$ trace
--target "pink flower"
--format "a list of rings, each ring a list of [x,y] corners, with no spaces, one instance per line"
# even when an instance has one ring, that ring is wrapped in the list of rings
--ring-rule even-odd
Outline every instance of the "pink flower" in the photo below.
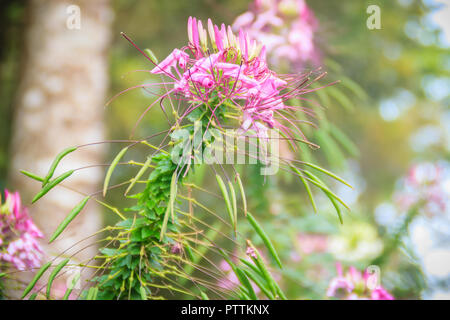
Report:
[[[341,263],[337,263],[336,266],[337,272],[337,276],[331,280],[327,292],[327,296],[340,299],[353,300],[394,300],[393,296],[388,293],[382,286],[377,284],[378,279],[373,279],[373,275],[371,275],[367,272],[362,273],[352,266],[348,270],[344,275]]]
[[[249,246],[248,246],[246,250],[246,255],[249,257],[256,259],[258,258],[256,253],[253,247]]]
[[[251,38],[256,39],[265,44],[270,57],[272,64],[278,65],[285,59],[289,60],[291,67],[302,68],[306,62],[319,63],[319,55],[314,42],[314,33],[316,32],[318,24],[314,15],[304,0],[255,0],[251,5],[249,10],[238,17],[233,24],[233,28],[237,30],[241,29],[247,32]]]
[[[450,180],[450,172],[448,163],[429,163],[425,162],[412,166],[409,171],[407,176],[403,179],[402,188],[394,196],[401,209],[408,210],[415,205],[422,202],[421,210],[431,216],[444,214],[450,210],[450,195],[449,190],[446,186]]]
[[[158,74],[166,74],[173,75],[172,72],[172,68],[176,68],[178,64],[178,66],[183,69],[186,67],[189,56],[184,52],[178,49],[174,49],[172,53],[161,62],[153,69],[152,68],[151,73]]]
[[[241,116],[241,128],[244,132],[252,129],[259,137],[266,137],[268,128],[277,128],[289,136],[289,130],[299,130],[291,121],[286,124],[282,124],[289,114],[283,114],[295,108],[284,104],[286,100],[303,94],[300,81],[306,77],[279,76],[268,68],[266,61],[266,48],[250,38],[247,32],[240,30],[237,36],[232,32],[231,27],[222,24],[220,28],[208,19],[208,32],[203,27],[203,23],[195,18],[190,17],[188,21],[188,46],[181,49],[176,49],[164,60],[151,70],[152,73],[166,75],[173,81],[173,87],[169,93],[174,92],[183,100],[187,101],[191,104],[185,115],[202,105],[209,104],[213,97],[218,97],[219,101],[215,102],[217,106],[225,103],[230,106],[234,106]],[[191,60],[186,52],[191,52],[193,57]],[[208,48],[208,33],[211,46]],[[293,125],[293,129],[288,128]],[[215,114],[213,109],[213,118]]]
[[[22,207],[19,192],[11,193],[5,190],[5,202],[1,205],[0,216],[0,259],[10,263],[17,269],[22,271],[28,269],[39,268],[43,252],[36,238],[42,238],[43,234],[36,226],[31,219],[26,208]]]

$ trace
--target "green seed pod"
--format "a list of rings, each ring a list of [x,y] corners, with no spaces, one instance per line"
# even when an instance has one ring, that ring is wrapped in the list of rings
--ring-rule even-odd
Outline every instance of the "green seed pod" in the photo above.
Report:
[[[45,185],[38,193],[34,198],[33,197],[32,203],[34,203],[42,197],[57,185],[67,178],[71,175],[73,174],[74,170],[70,170],[70,171],[64,173],[59,176],[53,180],[45,184]]]
[[[69,148],[68,148],[59,153],[52,163],[50,168],[46,176],[43,181],[42,186],[44,187],[52,177],[57,166],[62,159],[64,157],[68,154],[78,149],[75,147],[71,147]]]
[[[45,272],[51,265],[51,262],[48,262],[42,266],[38,272],[26,288],[23,293],[21,299],[23,299],[33,288],[37,282],[42,276]]]
[[[66,258],[68,259],[65,259],[55,267],[50,276],[48,281],[46,295],[48,300],[50,297],[51,287],[54,280],[57,275],[62,269],[65,265],[66,266],[70,259]]]
[[[49,243],[53,242],[64,230],[67,226],[80,212],[83,209],[90,198],[90,196],[86,196],[77,206],[74,207],[70,213],[61,223],[57,228],[51,237],[49,241]]]

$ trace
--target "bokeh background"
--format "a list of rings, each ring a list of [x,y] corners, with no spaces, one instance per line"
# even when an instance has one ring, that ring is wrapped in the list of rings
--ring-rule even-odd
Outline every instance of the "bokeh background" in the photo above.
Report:
[[[336,261],[363,269],[372,264],[380,266],[382,284],[398,299],[450,299],[450,134],[450,54],[450,0],[330,1],[307,1],[319,22],[314,41],[321,53],[321,63],[328,74],[327,81],[342,80],[334,89],[324,89],[325,95],[315,96],[326,108],[326,118],[351,140],[314,135],[313,141],[323,146],[313,154],[323,166],[340,174],[355,187],[351,190],[336,184],[336,191],[353,209],[344,215],[344,225],[340,226],[333,210],[325,199],[319,202],[319,215],[313,213],[304,194],[293,187],[288,177],[281,177],[280,181],[248,182],[248,198],[286,264],[280,280],[289,297],[296,299],[323,299],[329,282],[336,273],[334,265]],[[38,187],[20,177],[19,168],[43,174],[54,156],[66,146],[104,140],[129,139],[138,118],[155,97],[142,89],[120,96],[105,108],[106,102],[115,94],[129,87],[157,80],[146,74],[132,71],[152,69],[148,61],[119,34],[124,32],[143,48],[150,48],[161,61],[172,49],[186,44],[186,23],[189,16],[230,24],[248,8],[250,1],[234,0],[146,1],[142,0],[88,1],[31,1],[3,0],[0,5],[0,190],[6,187],[19,190],[27,203]],[[49,233],[56,226],[53,217],[63,217],[79,199],[69,193],[55,194],[53,198],[31,211],[40,227]],[[70,158],[67,166],[84,166],[95,163],[108,163],[123,146],[119,142],[94,147],[77,158]],[[103,223],[114,223],[114,217],[95,206],[84,223],[90,223],[91,229],[79,231],[74,225],[72,239],[59,244],[59,248],[67,247],[71,240],[85,236]],[[143,137],[168,128],[162,112],[151,112],[136,129],[135,136]],[[75,182],[76,188],[94,190],[102,183],[102,167],[88,171]],[[381,8],[381,30],[368,30],[366,8],[374,3]],[[66,10],[73,3],[81,8],[81,29],[70,30],[65,23],[69,14]],[[120,192],[111,192],[108,200],[118,208],[126,205]],[[135,172],[136,168],[122,168],[119,173],[124,179]],[[145,159],[144,149],[136,149],[131,157],[140,160]],[[208,177],[196,177],[208,184]],[[412,214],[414,204],[420,207]]]

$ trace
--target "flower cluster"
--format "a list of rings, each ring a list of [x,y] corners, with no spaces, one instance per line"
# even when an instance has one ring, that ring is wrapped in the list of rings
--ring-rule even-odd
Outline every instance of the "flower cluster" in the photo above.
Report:
[[[319,56],[314,41],[314,34],[318,25],[317,21],[312,11],[306,4],[304,0],[255,0],[250,7],[250,10],[244,13],[237,18],[233,24],[233,29],[244,29],[253,38],[257,39],[266,45],[268,54],[270,58],[270,62],[275,65],[280,65],[281,61],[288,60],[290,63],[289,67],[299,70],[307,61],[317,65],[319,61]]]
[[[422,210],[427,214],[431,216],[441,214],[448,214],[450,209],[450,171],[446,163],[421,163],[411,167],[407,176],[402,183],[402,189],[394,196],[401,209],[408,210],[420,202],[423,202]]]
[[[212,114],[211,121],[215,121],[215,125],[221,126],[216,115],[217,107],[226,106],[238,115],[233,117],[240,122],[240,129],[245,131],[252,130],[260,137],[266,137],[268,129],[277,128],[289,136],[289,128],[281,123],[285,122],[299,130],[286,113],[296,108],[285,104],[287,100],[306,92],[305,87],[299,88],[307,82],[307,75],[291,76],[280,76],[268,68],[266,61],[266,48],[250,38],[242,29],[236,36],[230,27],[222,24],[220,28],[209,19],[206,30],[200,20],[190,17],[188,21],[188,29],[189,45],[180,49],[176,49],[167,57],[152,69],[150,73],[165,75],[173,81],[168,83],[174,86],[168,90],[167,95],[174,93],[190,104],[183,117],[202,106],[207,106]],[[284,89],[289,92],[282,93]]]
[[[358,271],[355,267],[351,266],[348,271],[344,274],[340,263],[337,263],[336,267],[338,275],[330,281],[326,296],[340,299],[357,300],[394,300],[393,296],[382,287],[378,282],[378,274],[371,274],[366,271],[362,272]]]
[[[39,267],[43,252],[39,244],[37,239],[43,237],[43,235],[30,218],[26,208],[22,207],[20,196],[18,192],[12,193],[5,189],[5,199],[4,203],[0,203],[0,260],[11,264],[17,269],[21,271],[28,269]]]

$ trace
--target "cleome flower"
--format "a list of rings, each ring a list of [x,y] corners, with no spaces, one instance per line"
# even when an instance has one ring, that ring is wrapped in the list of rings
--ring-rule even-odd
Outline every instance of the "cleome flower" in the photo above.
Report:
[[[450,183],[450,167],[448,162],[439,162],[435,163],[429,162],[423,162],[412,166],[409,170],[408,175],[401,180],[401,189],[396,192],[394,197],[400,209],[406,211],[421,203],[420,211],[430,217],[437,216],[444,216],[450,214],[450,191],[448,186]]]
[[[0,206],[0,262],[8,262],[18,270],[22,271],[28,269],[39,267],[43,252],[41,247],[38,242],[38,238],[42,238],[43,234],[36,226],[29,215],[27,209],[22,206],[20,196],[18,192],[12,193],[5,189],[5,201]]]
[[[289,62],[288,67],[296,69],[303,68],[306,63],[318,64],[320,59],[315,43],[314,35],[318,27],[318,23],[312,11],[307,5],[305,0],[254,0],[249,9],[249,10],[237,17],[233,24],[233,30],[244,29],[251,37],[261,40],[266,46],[271,64],[279,66],[285,61]]]
[[[298,133],[303,140],[307,140],[292,118],[292,114],[298,107],[288,105],[288,100],[318,89],[308,89],[309,75],[279,75],[268,68],[266,60],[266,47],[251,39],[247,33],[241,29],[236,36],[230,27],[222,24],[220,28],[208,18],[207,29],[203,27],[203,22],[191,16],[188,21],[188,45],[180,49],[174,49],[171,54],[153,68],[150,72],[170,77],[167,96],[172,93],[189,104],[183,117],[200,107],[206,106],[212,114],[211,119],[214,125],[221,126],[217,112],[220,107],[225,106],[231,110],[229,118],[233,118],[239,122],[239,128],[245,132],[251,130],[259,137],[266,137],[269,129],[275,128],[287,137],[291,137],[294,131]]]
[[[377,284],[378,280],[377,275],[371,275],[366,271],[362,273],[352,266],[348,270],[344,275],[341,263],[337,263],[336,266],[337,272],[337,276],[331,280],[327,291],[327,296],[340,299],[355,300],[394,300],[393,296],[382,287],[381,285]]]

